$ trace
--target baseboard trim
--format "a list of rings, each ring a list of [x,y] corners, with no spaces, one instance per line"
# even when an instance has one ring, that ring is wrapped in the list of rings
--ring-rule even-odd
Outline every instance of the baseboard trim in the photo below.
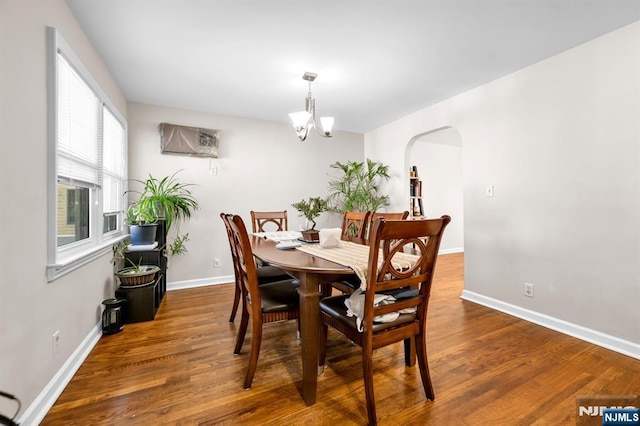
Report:
[[[460,253],[464,252],[464,247],[461,247],[457,248],[453,248],[449,249],[439,250],[438,254],[441,255],[456,253]]]
[[[464,300],[479,304],[519,318],[527,321],[579,339],[640,360],[640,344],[629,341],[572,323],[514,305],[464,289],[460,297]]]
[[[179,281],[175,282],[167,283],[167,291],[177,290],[184,289],[200,287],[212,285],[225,284],[231,283],[235,281],[235,278],[232,274],[227,276],[221,276],[209,278],[205,278],[193,280]]]
[[[102,336],[102,327],[100,321],[90,332],[62,366],[51,380],[40,393],[19,419],[18,423],[26,425],[36,425],[40,423],[54,404],[81,365]]]

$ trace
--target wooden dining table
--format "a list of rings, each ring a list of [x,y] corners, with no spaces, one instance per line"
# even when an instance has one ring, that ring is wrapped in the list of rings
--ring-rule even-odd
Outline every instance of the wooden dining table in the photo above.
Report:
[[[261,236],[249,235],[254,257],[264,262],[278,267],[299,280],[300,310],[300,327],[302,355],[302,397],[307,406],[312,405],[316,403],[317,377],[319,369],[318,364],[319,335],[320,331],[319,318],[319,303],[322,284],[346,279],[349,275],[354,275],[354,271],[349,267],[294,249],[281,250],[276,248],[276,242]]]

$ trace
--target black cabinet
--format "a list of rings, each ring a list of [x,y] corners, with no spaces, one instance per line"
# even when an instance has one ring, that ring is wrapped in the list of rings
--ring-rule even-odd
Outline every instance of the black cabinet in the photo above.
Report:
[[[132,323],[153,320],[161,303],[164,293],[161,289],[160,284],[165,278],[161,272],[157,277],[155,281],[149,284],[141,286],[121,286],[115,291],[116,298],[120,298],[128,300],[123,309],[124,314],[123,317],[125,323]]]
[[[149,250],[136,250],[128,249],[124,251],[125,260],[125,264],[130,264],[130,261],[136,264],[153,265],[158,266],[161,270],[157,273],[155,282],[141,286],[120,286],[116,291],[116,297],[127,299],[124,318],[126,323],[129,323],[153,320],[166,291],[166,274],[167,258],[165,254],[166,244],[166,229],[164,221],[159,221],[156,237],[158,244],[156,248]]]

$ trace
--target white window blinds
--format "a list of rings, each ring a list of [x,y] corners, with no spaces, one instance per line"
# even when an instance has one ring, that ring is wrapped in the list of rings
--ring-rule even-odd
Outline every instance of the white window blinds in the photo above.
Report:
[[[102,187],[103,191],[103,213],[115,213],[124,211],[124,183],[127,177],[126,169],[125,136],[125,131],[122,125],[108,109],[104,106],[103,111],[103,183]]]
[[[100,157],[99,144],[97,139],[99,134],[100,102],[98,98],[72,67],[63,55],[58,53],[58,116],[57,163],[58,178],[63,181],[74,183],[82,183],[88,186],[97,186],[99,182],[99,171]]]

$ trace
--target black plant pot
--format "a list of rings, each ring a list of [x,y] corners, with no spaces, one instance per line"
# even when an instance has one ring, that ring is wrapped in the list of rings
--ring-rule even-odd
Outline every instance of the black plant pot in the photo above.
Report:
[[[130,230],[131,240],[131,245],[149,245],[155,242],[157,228],[157,224],[155,222],[154,224],[132,225],[129,226]]]

